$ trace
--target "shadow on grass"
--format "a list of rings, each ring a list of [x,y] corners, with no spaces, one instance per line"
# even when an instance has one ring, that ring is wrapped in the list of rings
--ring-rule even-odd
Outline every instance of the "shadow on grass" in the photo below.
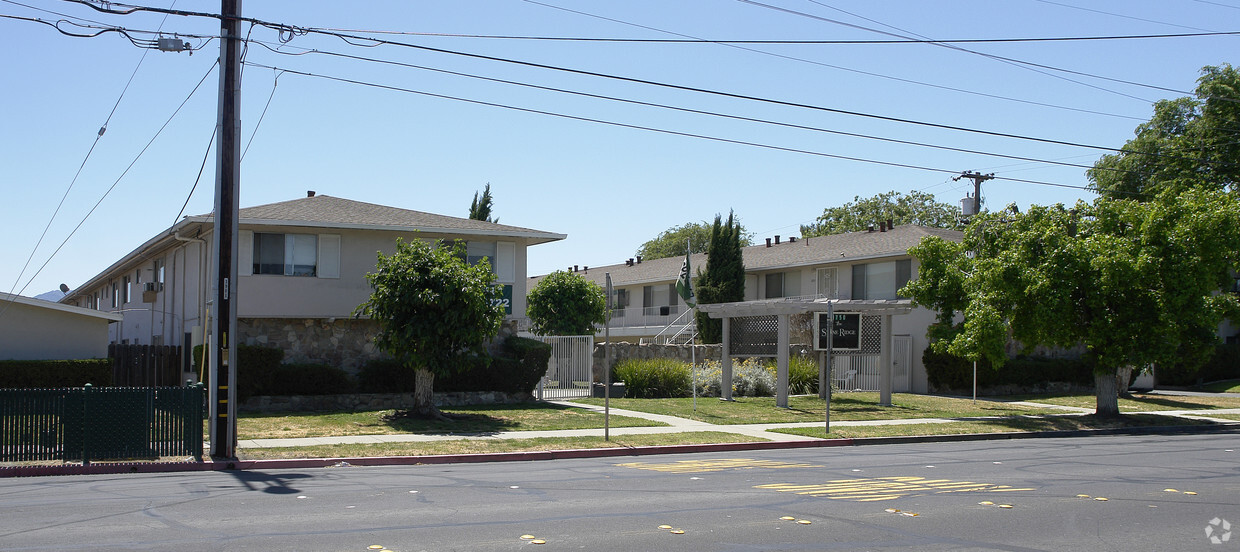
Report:
[[[521,420],[490,415],[486,411],[495,410],[495,406],[482,405],[445,408],[441,412],[452,421],[445,421],[432,418],[401,416],[399,410],[394,416],[386,416],[381,420],[382,424],[394,430],[405,433],[475,433],[484,434],[515,430],[523,425]],[[570,407],[545,403],[518,403],[498,406],[507,412],[524,410],[543,412],[550,410],[561,411],[569,411]]]
[[[1091,415],[1077,416],[1025,417],[1010,417],[988,420],[984,424],[1020,431],[1033,432],[1058,431],[1068,431],[1088,429],[1116,429],[1163,426],[1202,425],[1214,425],[1214,422],[1151,414],[1125,414],[1120,416],[1101,416]]]

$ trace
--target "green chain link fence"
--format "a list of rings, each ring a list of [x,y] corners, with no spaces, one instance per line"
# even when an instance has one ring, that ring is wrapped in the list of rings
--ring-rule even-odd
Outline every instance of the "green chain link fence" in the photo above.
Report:
[[[82,388],[48,389],[0,389],[0,461],[12,462],[53,460],[90,462],[100,460],[150,459],[173,456],[191,456],[201,462],[203,446],[203,388],[200,384],[184,387],[111,388],[94,388],[89,385]]]

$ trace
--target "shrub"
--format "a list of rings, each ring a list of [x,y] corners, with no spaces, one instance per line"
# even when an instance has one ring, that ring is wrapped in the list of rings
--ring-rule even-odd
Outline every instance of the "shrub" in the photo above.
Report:
[[[1240,343],[1218,344],[1209,360],[1199,366],[1183,363],[1160,365],[1156,368],[1156,377],[1158,385],[1190,386],[1212,381],[1240,378]]]
[[[1050,382],[1062,382],[1089,385],[1093,383],[1093,363],[1087,359],[1056,359],[1036,357],[1018,357],[1008,361],[999,369],[994,369],[988,360],[983,359],[978,362],[977,381],[979,387],[984,387],[1009,384],[1027,386]],[[922,355],[929,382],[938,389],[971,389],[973,382],[973,366],[971,361],[945,353],[937,353],[928,348]]]
[[[325,364],[299,364],[292,363],[278,365],[275,370],[270,387],[256,389],[254,394],[269,395],[328,395],[350,393],[355,387],[354,382],[345,371],[337,367]]]
[[[733,396],[774,396],[777,382],[775,368],[761,359],[753,358],[748,358],[733,363],[732,392]],[[714,361],[706,361],[698,370],[696,379],[700,395],[716,397],[721,395],[720,385],[722,377],[722,370],[721,363]]]
[[[469,366],[450,377],[436,378],[435,387],[437,391],[497,391],[513,393],[531,393],[546,371],[548,359],[551,353],[551,346],[535,340],[513,336],[505,340],[500,357],[469,356],[465,361]],[[415,390],[415,372],[404,367],[392,359],[378,359],[367,362],[358,373],[359,388],[364,392],[383,393],[409,393]]]
[[[88,359],[86,360],[8,360],[0,361],[0,388],[48,388],[81,387],[88,383],[94,386],[110,386],[112,382],[112,372],[111,361],[107,359]]]
[[[615,379],[625,383],[626,397],[635,398],[669,398],[689,396],[691,392],[691,376],[689,364],[669,359],[630,359],[618,363],[614,368]]]
[[[816,359],[811,357],[793,356],[789,360],[789,393],[795,395],[807,395],[819,393],[819,367]]]

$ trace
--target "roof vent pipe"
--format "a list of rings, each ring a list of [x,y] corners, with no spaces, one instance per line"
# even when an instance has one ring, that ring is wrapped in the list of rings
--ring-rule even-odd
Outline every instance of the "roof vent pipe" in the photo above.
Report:
[[[770,242],[772,242],[771,238],[766,238],[766,247],[771,247],[772,243]]]
[[[889,230],[893,230],[894,228],[893,219],[887,219],[886,223]]]
[[[307,192],[307,196],[308,198],[312,198],[315,197],[316,193],[314,190],[308,190]]]
[[[875,230],[874,224],[873,226],[872,224],[867,227],[867,232],[874,232]]]
[[[879,226],[879,231],[882,232],[886,232],[887,228],[885,224],[885,222],[880,221]]]
[[[797,239],[795,236],[791,236],[788,238],[788,242],[791,243],[795,243]]]
[[[642,256],[638,255],[637,257],[636,255],[636,263],[639,264],[642,262]]]
[[[573,265],[573,271],[574,273],[579,271],[579,266],[577,265]]]
[[[780,235],[775,235],[774,238],[774,242],[776,245],[780,244]]]

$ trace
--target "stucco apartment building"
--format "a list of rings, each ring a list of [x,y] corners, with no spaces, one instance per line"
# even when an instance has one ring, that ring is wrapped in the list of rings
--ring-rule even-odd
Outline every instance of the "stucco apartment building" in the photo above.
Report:
[[[746,272],[745,301],[785,298],[860,300],[898,300],[898,290],[917,275],[918,263],[907,251],[929,235],[959,242],[963,235],[960,231],[908,225],[895,227],[880,223],[874,230],[802,239],[774,237],[741,250]],[[663,332],[664,338],[688,322],[687,307],[676,293],[674,284],[683,262],[683,257],[648,260],[634,258],[609,266],[575,267],[576,273],[603,286],[606,274],[611,273],[616,305],[610,324],[610,334],[613,339],[632,341],[651,340]],[[928,386],[921,355],[927,344],[926,329],[934,320],[934,312],[916,307],[911,313],[892,317],[892,334],[909,352],[907,377],[896,381],[896,391],[927,392]],[[706,254],[693,254],[690,259],[694,274],[705,268]],[[808,343],[810,328],[801,327],[799,343]],[[539,282],[540,276],[531,278],[530,288]]]
[[[378,252],[393,254],[397,238],[465,241],[469,262],[488,258],[508,301],[507,316],[511,325],[525,313],[527,247],[566,238],[562,234],[355,201],[308,192],[304,198],[239,209],[239,266],[236,306],[241,343],[283,348],[286,361],[328,363],[351,371],[375,356],[373,322],[352,317],[354,310],[370,296],[371,289],[364,276],[375,269]],[[110,326],[109,339],[113,343],[182,345],[188,347],[203,343],[202,328],[210,326],[212,215],[188,216],[146,242],[62,298],[60,303],[123,315],[123,320]]]

